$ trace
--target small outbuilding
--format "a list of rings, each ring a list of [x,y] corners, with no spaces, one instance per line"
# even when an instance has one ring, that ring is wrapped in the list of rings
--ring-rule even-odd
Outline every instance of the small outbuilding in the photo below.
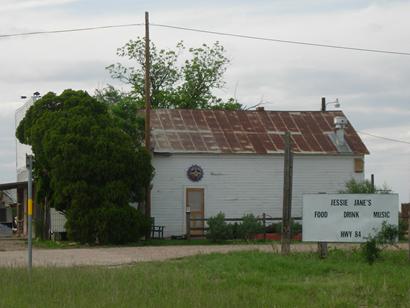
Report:
[[[352,126],[341,111],[266,111],[262,109],[249,111],[194,110],[160,109],[151,111],[151,131],[155,172],[151,194],[151,213],[155,220],[155,224],[165,226],[165,236],[182,235],[186,233],[186,209],[190,209],[192,218],[207,218],[222,212],[229,218],[239,218],[248,213],[260,216],[264,213],[272,217],[282,217],[284,159],[284,133],[290,131],[294,156],[293,173],[292,216],[302,216],[302,194],[307,193],[335,193],[343,189],[346,182],[352,178],[359,181],[364,180],[364,158],[369,152]],[[190,227],[197,227],[194,222]]]

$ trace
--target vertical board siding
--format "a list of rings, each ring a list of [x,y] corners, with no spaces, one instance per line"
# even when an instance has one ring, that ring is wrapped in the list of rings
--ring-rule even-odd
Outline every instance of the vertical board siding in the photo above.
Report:
[[[155,170],[152,194],[152,214],[155,218],[156,225],[165,225],[165,236],[185,234],[185,188],[190,187],[200,187],[205,189],[205,217],[210,217],[221,211],[228,217],[236,218],[248,213],[252,213],[257,216],[265,213],[273,217],[282,217],[283,171],[283,157],[268,155],[229,155],[189,154],[175,154],[170,156],[154,156],[153,163]],[[293,194],[292,201],[292,216],[302,216],[302,194],[307,193],[317,193],[321,192],[336,193],[344,188],[345,182],[352,178],[363,181],[364,173],[354,173],[354,159],[358,156],[294,156]],[[200,165],[204,171],[204,176],[200,182],[192,182],[187,178],[186,173],[189,167],[194,164]]]

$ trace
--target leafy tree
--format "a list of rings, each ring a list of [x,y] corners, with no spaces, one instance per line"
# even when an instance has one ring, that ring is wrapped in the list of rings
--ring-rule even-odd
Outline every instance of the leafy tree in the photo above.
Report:
[[[224,87],[223,75],[230,60],[225,55],[224,47],[217,42],[210,46],[203,44],[200,48],[188,48],[189,57],[183,61],[179,60],[186,48],[183,43],[179,42],[174,50],[158,49],[151,41],[150,45],[151,63],[150,72],[152,107],[156,108],[217,109],[241,109],[241,104],[232,99],[225,102],[213,95],[212,90]],[[112,77],[130,85],[132,89],[129,95],[136,103],[139,108],[143,108],[145,91],[144,87],[145,65],[145,43],[142,38],[131,40],[116,52],[121,57],[127,57],[133,62],[134,66],[125,66],[120,63],[113,64],[107,67]]]
[[[95,98],[99,101],[106,104],[111,115],[119,127],[130,136],[136,146],[141,145],[144,137],[144,117],[138,115],[139,105],[137,101],[130,94],[122,92],[110,85],[101,90],[96,90],[95,94]]]
[[[365,180],[361,182],[357,181],[356,180],[352,178],[352,179],[346,182],[345,185],[345,189],[341,191],[340,192],[340,193],[363,194],[380,193],[384,194],[392,192],[391,191],[391,189],[385,184],[381,187],[379,187],[373,186],[369,180]]]
[[[93,243],[102,238],[98,224],[97,213],[102,217],[101,211],[111,213],[135,211],[128,206],[130,202],[143,200],[144,188],[149,185],[153,171],[150,161],[150,156],[143,148],[139,147],[116,121],[114,116],[109,113],[107,105],[98,101],[83,91],[65,90],[60,96],[50,92],[35,102],[17,128],[16,135],[20,142],[31,145],[35,158],[34,176],[36,181],[37,196],[41,198],[47,197],[51,206],[66,213],[69,236],[76,241]]]
[[[343,193],[375,193],[376,191],[375,186],[374,188],[369,180],[362,181],[364,182],[359,182],[352,178],[352,179],[347,182],[346,182],[344,191],[340,191]]]

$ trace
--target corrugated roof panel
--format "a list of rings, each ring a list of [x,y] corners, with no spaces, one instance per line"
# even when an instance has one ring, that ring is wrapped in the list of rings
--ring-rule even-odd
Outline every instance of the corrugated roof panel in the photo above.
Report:
[[[268,112],[266,113],[270,116],[269,117],[276,127],[276,131],[278,131],[283,132],[287,130],[285,123],[283,121],[279,115],[279,113],[275,112]]]
[[[195,148],[195,151],[202,152],[206,152],[207,150],[207,148],[204,142],[201,134],[197,132],[196,132],[189,133],[190,136]]]
[[[184,123],[187,129],[190,130],[197,130],[197,127],[194,119],[192,115],[191,110],[180,110],[181,115]]]
[[[254,153],[255,151],[248,137],[248,134],[244,132],[236,132],[235,134],[238,140],[241,145],[242,149],[243,152],[248,153]]]
[[[232,152],[232,150],[230,146],[225,137],[223,132],[214,132],[214,137],[218,146],[221,151],[222,152],[227,153]]]
[[[181,143],[183,147],[183,149],[185,149],[188,151],[194,151],[195,149],[195,148],[192,141],[189,133],[185,132],[178,132],[178,135],[181,141]]]
[[[280,151],[284,151],[284,140],[282,135],[278,134],[269,134],[269,136],[273,142],[276,148]]]
[[[175,128],[171,119],[171,117],[170,113],[166,112],[166,110],[154,110],[156,111],[152,111],[151,114],[153,116],[155,114],[159,115],[159,118],[161,122],[163,129],[167,130]],[[153,125],[151,126],[154,128],[160,128],[159,126],[157,127]]]
[[[279,115],[285,124],[287,130],[291,132],[299,132],[298,128],[296,127],[295,123],[292,118],[291,115],[287,112],[280,112]]]
[[[238,113],[234,111],[226,111],[225,113],[229,122],[231,127],[232,127],[233,131],[242,131],[243,129],[241,123],[239,119]]]
[[[259,133],[258,135],[259,139],[261,142],[263,146],[266,150],[268,152],[277,152],[278,149],[275,146],[271,139],[267,133]]]
[[[336,111],[319,112],[315,111],[290,112],[262,111],[232,111],[210,110],[171,110],[160,109],[152,111],[151,121],[152,129],[153,143],[156,152],[180,152],[223,153],[254,153],[263,154],[268,153],[283,152],[283,134],[287,131],[291,132],[295,152],[310,153],[335,154],[339,153],[333,142],[327,135],[335,130],[333,122],[335,116],[344,116],[342,112]],[[363,155],[369,152],[349,122],[345,132],[346,141],[354,154]]]
[[[247,113],[246,114],[251,125],[253,129],[251,130],[254,132],[263,133],[261,132],[266,132],[266,128],[263,125],[261,121],[260,116],[261,111],[257,112]]]
[[[261,120],[262,124],[267,131],[276,131],[278,130],[274,124],[271,120],[267,112],[261,112],[260,111],[259,116]]]
[[[227,140],[232,150],[232,152],[240,152],[242,148],[241,145],[237,139],[234,132],[233,132],[227,131],[229,132],[225,132],[225,137]]]
[[[253,131],[253,128],[246,114],[246,112],[242,111],[237,112],[237,114],[238,116],[242,127],[242,131],[251,132]]]
[[[206,120],[205,119],[204,115],[202,112],[198,112],[194,111],[196,112],[192,112],[193,117],[197,126],[199,130],[208,130],[209,128]]]
[[[173,110],[170,110],[171,119],[176,129],[181,131],[186,130],[185,122],[184,121],[180,113],[180,110],[175,109],[171,109]]]
[[[165,131],[165,134],[168,140],[172,150],[179,151],[180,151],[184,148],[183,147],[177,134],[178,133]],[[156,135],[157,134],[154,134],[154,140]],[[164,150],[167,152],[170,150]]]
[[[299,148],[302,152],[312,152],[312,150],[311,148],[304,139],[302,135],[298,135],[294,134],[296,135],[292,135],[292,137],[295,142]]]
[[[266,154],[267,152],[266,148],[264,147],[259,138],[259,134],[248,134],[248,137],[256,153],[262,154]]]
[[[205,120],[206,120],[209,127],[212,131],[221,131],[221,129],[215,116],[214,111],[210,110],[203,110],[202,112],[204,115]]]
[[[202,134],[203,140],[207,148],[207,151],[210,152],[216,152],[220,151],[214,136],[212,132],[207,132]]]
[[[215,116],[218,122],[220,128],[224,131],[232,131],[232,128],[226,115],[225,112],[221,111],[217,111],[216,113],[215,111]]]

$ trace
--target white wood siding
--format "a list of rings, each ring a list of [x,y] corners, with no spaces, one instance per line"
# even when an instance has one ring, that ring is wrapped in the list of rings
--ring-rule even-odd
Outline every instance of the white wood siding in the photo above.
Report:
[[[165,225],[165,236],[185,234],[185,188],[190,187],[201,187],[205,189],[205,217],[210,217],[221,211],[228,217],[234,218],[241,217],[246,213],[252,213],[257,216],[265,213],[273,217],[282,217],[283,176],[283,157],[269,155],[222,155],[200,154],[174,154],[170,156],[154,156],[153,163],[155,170],[152,193],[152,214],[155,218],[156,225]],[[352,178],[359,180],[364,180],[364,173],[354,173],[354,156],[294,156],[292,216],[302,216],[302,194],[323,192],[335,193],[344,188],[345,182]],[[187,178],[186,173],[189,167],[194,164],[200,165],[204,171],[204,176],[200,182],[192,182]]]

